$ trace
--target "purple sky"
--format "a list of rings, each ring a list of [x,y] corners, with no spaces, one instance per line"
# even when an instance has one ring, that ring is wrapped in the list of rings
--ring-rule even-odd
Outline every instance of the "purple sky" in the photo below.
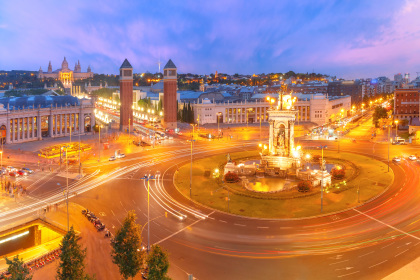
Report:
[[[392,79],[395,73],[410,72],[412,79],[420,69],[420,0],[392,0],[294,1],[215,0],[211,1],[188,0],[176,1],[88,1],[84,0],[62,1],[1,1],[0,18],[0,70],[24,69],[37,71],[41,65],[45,72],[50,59],[54,69],[60,68],[65,55],[71,68],[79,58],[84,72],[89,64],[95,73],[116,73],[124,58],[128,58],[136,72],[157,72],[159,57],[163,65],[171,57],[181,74],[189,72],[203,74],[218,72],[247,74],[294,71],[323,73],[350,79],[373,77],[385,75]]]

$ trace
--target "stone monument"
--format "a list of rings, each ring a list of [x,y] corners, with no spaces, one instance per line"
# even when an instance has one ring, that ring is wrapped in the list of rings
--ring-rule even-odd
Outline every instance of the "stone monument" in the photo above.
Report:
[[[299,151],[295,146],[294,141],[294,125],[297,114],[297,110],[294,110],[293,105],[294,100],[292,94],[286,94],[286,87],[284,86],[279,93],[278,105],[268,110],[269,132],[269,141],[268,154],[262,156],[262,162],[266,169],[272,169],[277,173],[287,173],[291,171],[294,171],[301,166]]]

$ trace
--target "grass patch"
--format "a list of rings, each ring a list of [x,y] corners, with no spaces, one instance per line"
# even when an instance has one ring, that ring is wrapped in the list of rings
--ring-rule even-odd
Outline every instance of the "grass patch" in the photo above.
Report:
[[[329,163],[337,163],[344,164],[352,172],[346,172],[347,184],[334,189],[330,189],[328,193],[324,191],[323,213],[331,213],[358,205],[357,191],[359,187],[361,203],[370,199],[383,192],[393,180],[393,172],[387,172],[387,165],[381,162],[365,156],[348,153],[339,153],[327,151],[323,153]],[[230,213],[245,216],[267,218],[298,218],[320,215],[320,189],[316,187],[310,194],[302,194],[295,190],[275,193],[271,196],[280,196],[276,199],[267,199],[267,194],[261,194],[261,197],[256,197],[255,193],[244,189],[240,184],[229,185],[229,195],[230,199],[229,206]],[[226,163],[226,155],[222,154],[194,161],[192,173],[192,198],[197,202],[222,211],[227,211],[228,207],[227,199],[228,191],[222,187],[220,181],[212,177],[213,171]],[[180,192],[189,197],[190,164],[180,167],[175,177],[175,183]],[[231,157],[233,161],[246,158],[254,158],[258,156],[258,151],[243,151],[245,152],[232,153]],[[321,153],[316,150],[313,155]]]

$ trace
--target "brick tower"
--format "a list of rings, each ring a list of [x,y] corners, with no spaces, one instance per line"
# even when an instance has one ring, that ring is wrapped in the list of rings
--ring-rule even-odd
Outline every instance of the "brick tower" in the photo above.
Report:
[[[120,68],[120,75],[119,79],[120,83],[120,104],[121,102],[120,111],[120,131],[129,132],[129,124],[132,129],[133,119],[133,113],[132,109],[133,101],[133,68],[126,58]]]
[[[170,58],[164,68],[164,92],[163,99],[164,117],[163,124],[165,128],[172,129],[177,129],[177,68]]]

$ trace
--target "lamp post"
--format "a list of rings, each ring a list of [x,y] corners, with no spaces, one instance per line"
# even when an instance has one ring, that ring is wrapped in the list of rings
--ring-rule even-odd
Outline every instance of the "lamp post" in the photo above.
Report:
[[[321,214],[323,211],[323,176],[324,166],[323,153],[323,149],[327,147],[328,146],[323,146],[321,145],[320,147],[322,152],[321,159]]]
[[[102,125],[101,124],[97,125],[99,126],[99,134],[98,143],[99,141],[98,146],[98,162],[100,162],[100,144],[101,136],[100,138],[101,130]]]
[[[396,127],[396,131],[395,140],[398,135],[398,125],[399,121],[397,120],[395,120]]]
[[[388,171],[389,173],[390,161],[390,133],[391,125],[388,125]]]
[[[148,174],[150,175],[143,175],[145,176],[140,179],[142,180],[146,180],[147,182],[148,200],[148,215],[147,213],[148,221],[147,223],[148,227],[148,239],[147,252],[149,252],[150,248],[150,222],[149,224],[150,218],[150,182],[148,181],[153,180],[157,179],[152,175]]]
[[[220,134],[219,123],[220,121],[219,120],[221,113],[222,112],[218,112],[217,115],[217,122],[218,128],[217,133],[218,131],[218,141],[219,139]]]
[[[66,198],[67,216],[67,228],[69,232],[69,205],[68,200],[69,192],[68,175],[68,156],[67,158],[68,150],[68,146],[62,146],[61,149],[62,151],[65,147],[66,158],[65,156],[66,164]],[[59,184],[58,182],[57,185],[61,186],[60,182]]]
[[[80,133],[80,129],[79,131],[79,174],[82,175],[82,170],[81,155],[81,144]]]
[[[192,139],[190,140],[191,146],[191,157],[190,172],[190,198],[192,198],[192,172],[193,156],[193,142],[196,140]]]

